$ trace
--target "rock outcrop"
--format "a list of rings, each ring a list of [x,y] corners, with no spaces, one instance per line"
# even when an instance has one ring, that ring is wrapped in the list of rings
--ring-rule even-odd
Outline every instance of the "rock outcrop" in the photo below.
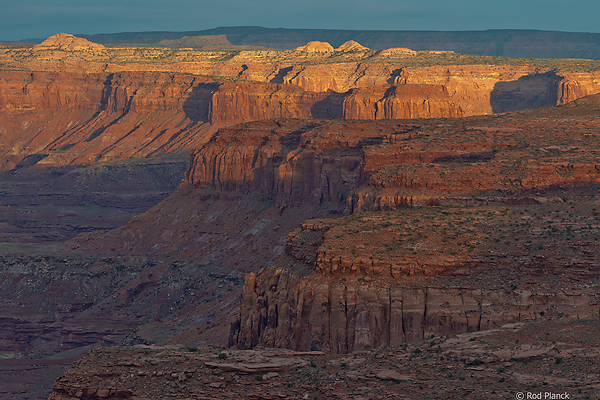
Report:
[[[589,211],[594,204],[584,203],[578,212],[563,222],[568,228],[547,228],[547,221],[535,217],[539,211],[547,216],[561,206],[549,205],[510,210],[504,206],[462,208],[429,208],[397,213],[368,213],[335,219],[320,219],[305,222],[297,231],[289,235],[285,253],[268,268],[246,276],[241,302],[240,318],[232,324],[230,345],[245,348],[260,346],[344,353],[423,340],[429,337],[489,329],[511,322],[530,320],[560,320],[599,319],[600,301],[597,290],[600,280],[600,260],[594,250],[598,234],[592,241],[586,234],[585,224],[596,218]],[[522,221],[527,221],[530,231],[519,231]],[[546,230],[553,236],[554,245],[544,239]]]
[[[259,123],[251,123],[220,130],[206,145],[192,153],[189,169],[185,179],[194,186],[221,190],[245,192],[254,191],[269,194],[280,206],[313,202],[319,203],[332,201],[340,207],[360,181],[360,164],[363,141],[376,140],[380,132],[370,130],[376,128],[372,122],[364,124],[322,121],[309,122],[303,121],[267,121]],[[410,127],[396,123],[390,123],[391,129],[410,129]]]
[[[210,108],[210,119],[211,123],[230,124],[237,122],[281,118],[336,118],[359,119],[399,119],[422,118],[453,118],[463,116],[462,111],[447,94],[442,86],[413,85],[372,87],[368,89],[354,89],[345,93],[305,91],[294,85],[242,84],[222,84],[212,97]]]
[[[402,398],[409,392],[412,399],[423,400],[439,397],[460,398],[478,395],[517,394],[525,385],[543,383],[543,390],[550,394],[577,393],[595,395],[596,364],[600,361],[597,333],[599,321],[536,321],[509,324],[486,331],[434,337],[401,346],[382,347],[368,351],[358,351],[350,355],[287,351],[280,349],[239,350],[227,349],[217,354],[210,348],[177,348],[169,346],[143,346],[113,347],[95,350],[79,361],[54,384],[49,400],[71,400],[83,398],[138,398],[160,400],[167,393],[176,398],[179,392],[201,395],[216,400],[231,398],[317,398],[328,399],[357,397],[358,392],[362,398]],[[285,364],[298,367],[274,372],[261,371],[260,365]],[[245,365],[252,365],[245,371],[229,369],[232,365],[238,368]],[[554,373],[547,373],[550,364]]]
[[[200,143],[208,130],[208,110],[212,93],[217,89],[199,78],[161,74],[92,74],[3,72],[0,77],[0,133],[3,139],[0,149],[0,165],[3,170],[15,169],[23,159],[36,160],[42,165],[63,165],[163,155],[184,155],[194,143]]]
[[[308,92],[296,86],[272,84],[222,84],[212,97],[210,105],[210,122],[221,124],[233,124],[238,122],[279,118],[312,118],[313,114],[326,118],[330,117],[327,102],[328,93]],[[336,112],[332,108],[332,113]]]
[[[230,345],[242,348],[252,348],[257,346],[289,348],[300,351],[317,350],[333,353],[345,353],[423,340],[433,335],[437,336],[489,329],[508,323],[540,318],[569,320],[597,319],[600,308],[595,290],[553,290],[537,291],[533,288],[506,291],[504,287],[474,288],[469,285],[454,287],[439,284],[398,280],[383,284],[363,274],[361,279],[347,278],[332,280],[317,276],[301,277],[276,262],[268,269],[247,276],[243,290],[241,309],[241,319],[232,324]],[[600,265],[596,261],[594,278],[588,282],[597,285]],[[564,269],[566,265],[555,264],[556,273]],[[482,279],[481,275],[473,274],[472,278]]]

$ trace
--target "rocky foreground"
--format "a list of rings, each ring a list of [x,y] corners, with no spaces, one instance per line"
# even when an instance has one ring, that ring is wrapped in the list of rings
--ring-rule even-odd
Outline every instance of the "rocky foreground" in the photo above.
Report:
[[[96,350],[74,364],[72,369],[55,383],[49,400],[99,399],[225,399],[230,398],[253,399],[397,399],[515,398],[519,393],[548,393],[576,398],[596,398],[600,393],[600,375],[597,370],[600,354],[600,345],[597,334],[599,327],[597,321],[555,322],[532,321],[510,324],[488,330],[457,335],[432,335],[425,340],[399,346],[382,347],[340,355],[331,355],[319,352],[297,352],[278,349],[242,350],[185,348],[153,346],[115,347]]]

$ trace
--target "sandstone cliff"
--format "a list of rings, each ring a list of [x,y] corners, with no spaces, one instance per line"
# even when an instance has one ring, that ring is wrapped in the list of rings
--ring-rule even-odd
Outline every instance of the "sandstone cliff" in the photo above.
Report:
[[[190,184],[201,187],[244,192],[255,191],[269,194],[280,205],[332,201],[339,206],[345,202],[351,190],[359,185],[362,142],[379,137],[373,123],[355,123],[319,121],[312,123],[304,121],[267,121],[259,123],[253,123],[220,130],[205,146],[193,152],[186,178]],[[388,128],[403,130],[411,128],[397,123],[388,123]]]
[[[232,324],[230,344],[242,348],[252,348],[259,345],[304,351],[315,350],[336,353],[345,353],[423,340],[429,337],[489,329],[510,322],[541,319],[579,320],[577,319],[598,319],[600,303],[594,288],[579,289],[575,283],[564,278],[562,288],[547,287],[551,280],[545,278],[530,265],[517,264],[520,278],[510,277],[507,270],[499,277],[489,270],[508,268],[501,262],[472,258],[457,264],[464,268],[456,273],[436,273],[437,278],[419,279],[417,270],[407,276],[408,266],[377,269],[377,262],[369,262],[358,268],[321,270],[315,254],[305,254],[316,247],[321,251],[331,243],[318,235],[323,227],[307,224],[288,241],[287,257],[282,257],[267,269],[246,276],[241,303],[240,319]],[[580,260],[577,269],[578,276],[585,275],[587,284],[595,288],[598,283],[599,264],[597,259]],[[557,275],[564,273],[565,268],[575,269],[573,266],[556,259],[545,263],[543,274]],[[425,264],[432,261],[420,256],[419,262]],[[313,275],[308,272],[312,264],[316,266]],[[452,269],[452,262],[443,267]],[[332,279],[329,273],[334,273],[337,279]],[[382,272],[386,278],[379,277]]]
[[[285,253],[268,268],[246,277],[241,300],[240,317],[232,323],[230,345],[245,348],[260,346],[343,353],[424,340],[429,337],[489,329],[511,322],[530,320],[572,320],[599,319],[600,301],[597,289],[600,282],[600,261],[594,249],[599,234],[588,237],[586,225],[596,220],[591,208],[596,204],[584,200],[557,230],[544,216],[559,212],[562,203],[508,208],[504,206],[437,208],[424,208],[391,213],[365,213],[343,218],[306,221],[299,229],[289,235]]]
[[[464,127],[458,120],[444,125],[407,125],[389,121],[379,123],[276,121],[246,124],[221,130],[203,147],[194,151],[186,178],[190,184],[208,188],[246,192],[259,191],[272,195],[279,204],[299,204],[311,201],[342,201],[350,212],[394,209],[413,205],[504,202],[518,200],[523,197],[536,201],[531,191],[599,183],[600,176],[597,164],[583,151],[567,151],[568,147],[553,147],[550,137],[565,144],[574,139],[570,133],[553,131],[549,137],[547,128],[540,125],[534,112],[512,118],[509,128],[501,121],[491,119],[481,126],[474,120]],[[570,126],[571,120],[567,118],[555,123],[557,127]],[[576,103],[567,109],[552,111],[550,115],[577,109]]]
[[[433,115],[448,117],[463,117],[462,109],[448,96],[444,86],[408,85],[396,86],[371,87],[367,89],[352,89],[348,96],[344,98],[342,114],[343,118],[354,119],[408,119],[429,118]]]
[[[424,67],[412,67],[398,66],[383,60],[379,63],[336,63],[324,65],[291,66],[283,76],[283,82],[293,84],[312,91],[325,91],[330,90],[342,92],[355,88],[366,88],[388,84],[441,85],[445,87],[449,96],[464,112],[465,116],[497,113],[522,109],[563,104],[600,91],[600,76],[597,72],[587,73],[558,72],[550,68],[541,70],[539,68],[489,65],[471,65]]]
[[[205,123],[212,87],[201,80],[191,77],[155,74],[92,74],[3,72],[0,81],[0,119],[3,125],[0,131],[4,141],[0,147],[0,163],[3,170],[16,168],[22,160],[36,158],[40,165],[61,165],[152,156],[185,154],[189,147],[202,141],[209,128]]]
[[[26,157],[38,157],[41,164],[59,165],[184,153],[206,140],[212,132],[212,125],[230,125],[238,122],[276,118],[339,118],[343,116],[360,119],[421,117],[426,118],[453,117],[462,116],[461,111],[444,92],[442,88],[432,89],[426,86],[407,86],[400,89],[390,86],[364,91],[342,93],[306,91],[295,85],[267,84],[224,83],[185,75],[150,73],[102,73],[92,74],[3,72],[0,81],[0,118],[3,122],[1,133],[4,139],[0,151],[0,162],[4,170],[14,168]],[[378,104],[385,111],[377,111]]]

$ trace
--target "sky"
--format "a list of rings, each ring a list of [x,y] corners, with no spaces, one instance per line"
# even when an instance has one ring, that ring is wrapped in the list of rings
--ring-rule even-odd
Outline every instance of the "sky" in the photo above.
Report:
[[[57,33],[86,34],[151,31],[194,31],[226,26],[260,26],[274,28],[385,30],[422,30],[459,31],[497,29],[527,29],[600,33],[600,1],[596,0],[424,0],[416,1],[394,0],[208,0],[104,0],[100,2],[85,0],[0,0],[0,40],[20,40],[32,38],[45,38]]]

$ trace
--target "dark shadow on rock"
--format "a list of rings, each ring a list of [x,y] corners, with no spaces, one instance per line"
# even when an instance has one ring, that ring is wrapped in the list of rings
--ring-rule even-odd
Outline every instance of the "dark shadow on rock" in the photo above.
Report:
[[[213,82],[208,83],[200,83],[193,87],[191,94],[184,102],[183,106],[183,110],[186,116],[193,122],[209,122],[210,116],[210,111],[213,95],[219,88],[219,83]]]
[[[21,170],[22,169],[26,169],[35,165],[39,162],[48,157],[48,154],[44,154],[36,153],[37,154],[32,154],[27,156],[20,161],[12,170],[13,171]]]
[[[101,97],[100,108],[102,110],[106,110],[107,108],[109,99],[113,93],[112,88],[112,81],[114,77],[114,73],[110,73],[107,77],[104,83],[103,84],[103,88]]]
[[[283,79],[293,68],[293,66],[292,66],[280,69],[273,79],[270,80],[270,83],[276,83],[280,84],[284,83]]]
[[[324,99],[318,101],[312,105],[310,112],[312,118],[319,119],[338,119],[342,118],[343,112],[343,102],[345,98],[350,92],[341,93],[329,91]]]
[[[241,70],[238,74],[238,78],[240,77],[248,70],[248,66],[245,64],[243,64],[242,67],[242,72]]]
[[[437,158],[432,161],[434,162],[449,162],[465,163],[482,162],[486,162],[490,161],[495,158],[497,151],[488,151],[484,152],[474,152],[461,154],[449,155]]]
[[[390,77],[387,81],[388,84],[406,84],[406,79],[407,75],[403,70],[402,68],[399,68],[392,71]]]
[[[550,106],[555,106],[558,98],[558,85],[563,80],[563,76],[557,75],[553,70],[542,74],[533,74],[524,76],[515,81],[501,82],[496,83],[490,97],[490,102],[493,113],[498,113]]]

